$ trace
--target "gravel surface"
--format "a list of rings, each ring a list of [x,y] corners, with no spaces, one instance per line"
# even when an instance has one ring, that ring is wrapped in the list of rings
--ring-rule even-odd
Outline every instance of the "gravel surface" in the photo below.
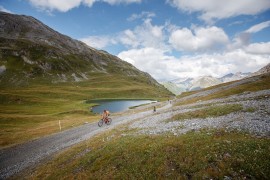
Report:
[[[170,103],[166,102],[153,104],[138,108],[139,110],[143,110],[143,108],[152,109],[147,111],[114,117],[112,117],[113,121],[110,126],[104,125],[100,128],[94,123],[85,124],[79,127],[71,129],[19,145],[6,149],[0,150],[0,179],[6,179],[28,168],[34,167],[43,160],[50,157],[57,152],[90,138],[97,134],[113,128],[123,123],[132,122],[129,126],[130,129],[139,129],[138,133],[145,134],[173,133],[175,135],[179,135],[189,131],[198,130],[202,128],[224,128],[245,131],[261,136],[265,136],[270,137],[270,90],[263,90],[265,91],[251,92],[246,92],[240,95],[231,96],[226,98],[199,102],[189,105],[173,107]],[[241,111],[218,117],[202,119],[187,119],[179,121],[174,121],[170,122],[166,121],[175,115],[184,112],[193,111],[204,108],[204,105],[213,105],[235,104],[242,104],[244,109],[251,107],[256,111],[250,112]],[[152,113],[153,106],[159,107],[162,106],[162,108],[157,108],[157,113]]]
[[[229,130],[236,130],[248,132],[260,136],[265,136],[270,137],[270,90],[262,90],[264,91],[252,92],[247,92],[240,95],[234,95],[227,98],[210,100],[209,101],[199,102],[190,105],[174,107],[170,109],[160,113],[155,114],[149,117],[144,118],[134,122],[129,126],[132,130],[133,128],[139,129],[139,133],[144,134],[151,134],[172,133],[175,135],[179,135],[187,132],[193,130],[198,130],[204,128],[225,128]],[[214,106],[218,105],[235,104],[242,104],[244,111],[243,111],[234,112],[224,116],[206,118],[204,119],[200,118],[188,119],[176,121],[165,121],[171,119],[174,115],[186,112],[195,111],[199,109],[206,108],[202,106],[208,104]],[[254,112],[245,111],[247,108],[252,108]],[[200,108],[193,108],[198,107]]]

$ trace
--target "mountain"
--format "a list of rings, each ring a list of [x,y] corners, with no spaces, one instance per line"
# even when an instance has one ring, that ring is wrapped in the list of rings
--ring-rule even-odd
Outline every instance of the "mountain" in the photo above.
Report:
[[[130,83],[139,84],[146,89],[152,89],[149,92],[163,96],[171,95],[167,90],[148,74],[139,70],[129,63],[122,60],[104,51],[95,49],[88,46],[84,43],[57,32],[36,19],[32,17],[23,15],[18,15],[0,12],[0,85],[3,87],[15,87],[28,86],[40,84],[78,83],[85,82],[83,83],[98,81],[99,77],[103,77],[101,83],[113,83],[110,81],[116,79]],[[137,88],[133,90],[137,92],[141,91]],[[121,83],[116,87],[121,88]],[[141,90],[143,94],[148,93]]]
[[[193,80],[191,86],[189,88],[190,91],[195,90],[197,90],[205,88],[216,85],[222,83],[221,81],[214,77],[210,76],[204,76]]]
[[[251,73],[247,72],[249,73],[236,72],[238,73],[232,74],[234,73],[230,73],[220,78],[218,78],[220,81],[224,83],[227,82],[238,80],[242,79],[249,76]]]
[[[251,73],[246,73],[238,72],[236,73],[230,73],[220,78],[218,78],[210,76],[203,76],[195,78],[188,78],[188,77],[176,79],[172,80],[168,82],[167,83],[170,83],[170,86],[174,86],[175,85],[181,89],[182,90],[177,90],[177,88],[174,88],[172,92],[175,94],[180,94],[181,92],[197,90],[205,88],[219,84],[227,82],[239,80],[244,78],[250,76]],[[164,81],[163,84],[167,84]],[[166,88],[170,90],[172,89],[168,88]]]
[[[176,88],[174,88],[172,92],[175,94],[179,94],[186,91],[190,91],[197,90],[205,88],[216,85],[222,83],[219,79],[211,76],[200,76],[202,77],[192,78],[183,78],[175,79],[171,81],[164,83],[166,82],[161,83],[164,84],[169,83],[172,88],[175,84],[179,89],[180,87],[180,90]],[[168,88],[166,88],[170,90],[172,89]]]
[[[177,95],[181,94],[181,93],[186,91],[186,89],[184,88],[179,87],[179,86],[172,82],[168,81],[169,82],[160,82],[164,87],[174,94]]]
[[[268,64],[256,72],[253,73],[249,76],[255,76],[268,73],[270,72],[270,63],[268,63]]]
[[[179,79],[175,79],[171,81],[171,82],[175,84],[179,87],[183,89],[187,89],[186,90],[191,86],[192,82],[194,79],[195,78],[177,78]]]

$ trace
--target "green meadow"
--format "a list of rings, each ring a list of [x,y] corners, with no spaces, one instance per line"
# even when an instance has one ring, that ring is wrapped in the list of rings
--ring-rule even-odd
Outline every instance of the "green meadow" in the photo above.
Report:
[[[38,85],[34,85],[18,87],[13,88],[9,87],[1,88],[0,93],[0,145],[2,148],[23,142],[57,132],[59,132],[59,121],[61,122],[62,130],[81,125],[86,122],[94,122],[98,120],[100,116],[89,111],[90,107],[96,104],[86,103],[87,100],[103,98],[120,98],[124,99],[128,98],[141,99],[153,99],[160,100],[168,98],[171,94],[155,86],[146,85],[143,80],[133,80],[116,75],[112,76],[104,74],[96,74],[93,78],[83,82],[69,82],[53,84],[44,82],[40,82]]]

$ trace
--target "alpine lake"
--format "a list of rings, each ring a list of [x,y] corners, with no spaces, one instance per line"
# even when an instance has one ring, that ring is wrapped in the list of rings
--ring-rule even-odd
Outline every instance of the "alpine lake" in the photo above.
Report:
[[[91,111],[95,113],[101,113],[105,110],[107,110],[111,112],[112,113],[122,112],[127,110],[133,107],[135,107],[143,105],[153,103],[158,101],[150,100],[132,100],[124,99],[126,100],[110,99],[103,99],[101,100],[88,100],[87,103],[97,104],[97,105],[92,107]]]

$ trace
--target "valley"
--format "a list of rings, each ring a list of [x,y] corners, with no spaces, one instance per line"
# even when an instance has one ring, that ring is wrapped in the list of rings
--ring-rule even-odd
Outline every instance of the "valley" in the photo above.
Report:
[[[166,99],[173,95],[162,86],[148,74],[137,69],[130,64],[104,51],[94,49],[79,41],[58,33],[33,17],[11,14],[0,12],[0,17],[1,21],[0,26],[0,87],[0,148],[11,146],[54,133],[59,132],[58,122],[61,121],[63,130],[81,125],[86,122],[90,122],[97,121],[100,116],[89,111],[94,104],[88,104],[84,102],[93,99],[116,98],[131,99],[152,99],[159,100]]]
[[[230,73],[221,77],[201,76],[195,78],[183,77],[169,81],[159,82],[149,74],[135,67],[135,59],[142,57],[146,69],[150,67],[154,75],[163,79],[191,71],[194,64],[187,61],[192,51],[207,52],[202,45],[219,47],[223,41],[228,49],[230,44],[225,32],[217,27],[190,30],[186,28],[175,30],[178,26],[152,26],[150,17],[156,16],[145,12],[143,16],[150,16],[144,22],[143,28],[137,27],[135,32],[143,31],[148,28],[154,28],[142,38],[147,39],[148,35],[155,35],[150,44],[157,44],[155,40],[165,32],[164,28],[171,27],[165,31],[172,33],[167,43],[160,43],[157,50],[152,47],[144,49],[141,45],[133,44],[137,35],[128,29],[118,34],[108,42],[112,44],[126,42],[130,49],[122,53],[123,57],[131,52],[133,56],[126,62],[117,56],[100,49],[96,49],[80,41],[60,33],[31,16],[21,15],[0,11],[0,18],[0,179],[198,179],[269,179],[270,175],[269,158],[270,138],[270,63],[264,59],[268,54],[261,50],[261,60],[247,56],[235,64],[239,65],[248,59],[251,63],[246,66],[253,70],[253,65],[264,64],[257,72],[238,73]],[[103,100],[142,100],[155,101],[150,104],[134,104],[132,108],[114,109],[117,105],[111,109],[112,124],[100,127],[96,124],[101,117],[100,109],[94,113],[93,107]],[[199,32],[210,31],[217,32],[223,40],[214,39],[211,44],[203,37],[198,44]],[[187,52],[177,51],[184,59],[179,58],[180,66],[169,67],[178,60],[170,55],[177,49],[188,48]],[[183,46],[181,41],[175,41],[181,34],[183,30],[194,45]],[[149,64],[154,58],[155,62],[159,60],[157,55],[162,55],[164,62],[153,66]],[[155,52],[148,61],[144,60],[149,52]],[[224,58],[229,67],[233,67],[232,60]],[[204,66],[213,66],[208,62],[200,63]],[[226,72],[215,59],[211,60]],[[137,51],[143,52],[143,56],[136,56]],[[127,40],[125,35],[133,37],[132,41]],[[135,14],[133,18],[143,18]],[[182,69],[184,62],[188,65]],[[196,57],[200,56],[195,52]]]
[[[269,73],[263,75],[252,77],[242,80],[223,84],[199,91],[187,92],[169,102],[161,102],[136,108],[118,116],[113,116],[113,125],[96,129],[96,124],[85,125],[48,137],[53,138],[65,133],[65,138],[72,137],[78,135],[77,140],[73,139],[73,147],[65,149],[65,144],[72,145],[67,141],[51,146],[46,145],[42,148],[49,148],[52,154],[46,155],[53,158],[46,162],[41,159],[35,160],[35,156],[31,155],[29,157],[33,163],[39,163],[38,167],[30,164],[32,171],[24,171],[23,164],[12,167],[13,170],[8,172],[16,171],[16,167],[22,167],[21,175],[27,178],[74,178],[99,177],[103,178],[116,177],[121,178],[125,177],[136,178],[142,177],[151,178],[174,178],[178,177],[187,178],[203,177],[208,178],[267,178],[269,174],[268,158],[270,125],[269,121],[270,95]],[[18,149],[32,145],[38,142],[42,143],[47,138],[43,138],[17,147]],[[0,152],[4,155],[17,149],[13,148]],[[156,114],[152,112],[153,106],[158,106]],[[61,169],[57,171],[54,170],[61,165]],[[67,135],[71,130],[73,135]],[[48,142],[53,143],[54,139]]]

